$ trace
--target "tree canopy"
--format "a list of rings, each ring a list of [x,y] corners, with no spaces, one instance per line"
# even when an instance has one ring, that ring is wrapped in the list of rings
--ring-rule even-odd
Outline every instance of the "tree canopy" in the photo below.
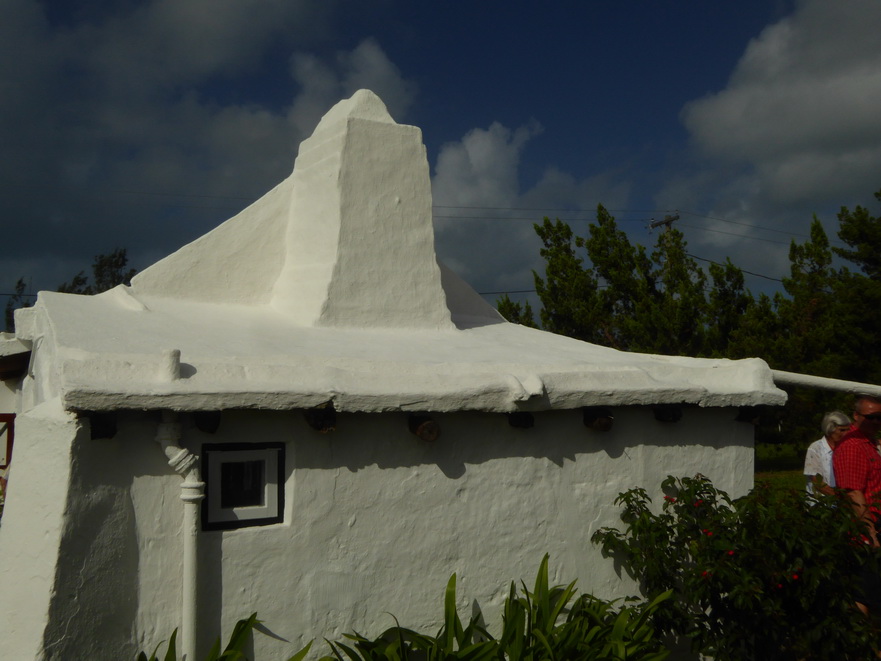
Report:
[[[790,271],[778,293],[753,295],[745,286],[743,271],[729,260],[703,268],[689,253],[684,235],[672,226],[659,234],[652,250],[632,243],[601,204],[586,237],[577,236],[565,221],[545,219],[533,227],[542,242],[543,273],[533,272],[536,292],[542,304],[538,314],[543,329],[620,350],[701,357],[764,358],[772,368],[815,375],[871,383],[881,383],[881,363],[871,355],[881,328],[881,219],[859,205],[852,212],[843,206],[838,214],[838,237],[846,248],[832,247],[822,223],[814,217],[807,241],[790,243]],[[844,396],[803,389],[792,390],[787,410],[770,415],[763,438],[783,437],[798,441],[818,436],[819,412],[844,405]],[[497,308],[510,321],[534,325],[532,310],[504,297]],[[881,189],[874,196],[881,202]]]
[[[128,285],[137,272],[135,269],[126,268],[128,263],[127,250],[123,248],[118,248],[108,254],[100,254],[95,257],[91,267],[92,273],[92,282],[82,270],[70,280],[59,285],[56,291],[64,293],[91,295],[106,291],[120,284]]]

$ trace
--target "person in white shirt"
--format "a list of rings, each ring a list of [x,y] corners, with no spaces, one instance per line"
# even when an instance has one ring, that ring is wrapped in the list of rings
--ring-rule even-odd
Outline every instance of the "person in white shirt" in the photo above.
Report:
[[[819,492],[832,495],[833,489],[836,485],[832,462],[833,451],[844,434],[851,429],[851,420],[842,411],[833,411],[824,415],[820,425],[824,436],[811,444],[806,453],[804,469],[807,490],[809,494],[815,495]]]

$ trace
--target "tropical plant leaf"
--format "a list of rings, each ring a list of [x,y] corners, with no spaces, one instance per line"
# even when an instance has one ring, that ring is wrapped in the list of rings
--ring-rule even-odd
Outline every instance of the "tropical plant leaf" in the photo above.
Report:
[[[454,572],[448,581],[445,592],[444,609],[444,652],[448,654],[452,653],[461,642],[463,631],[462,625],[456,607],[456,575]]]
[[[216,661],[220,658],[221,652],[221,640],[219,636],[218,636],[213,644],[205,661]]]
[[[314,641],[311,641],[295,654],[286,661],[301,661],[305,658],[309,651]]]
[[[165,657],[165,661],[177,661],[176,644],[176,640],[178,631],[176,628],[172,633],[168,643],[168,648]]]
[[[224,654],[231,652],[243,653],[244,648],[248,641],[256,624],[258,623],[257,614],[255,611],[246,619],[238,620],[235,625],[229,640],[224,650]]]

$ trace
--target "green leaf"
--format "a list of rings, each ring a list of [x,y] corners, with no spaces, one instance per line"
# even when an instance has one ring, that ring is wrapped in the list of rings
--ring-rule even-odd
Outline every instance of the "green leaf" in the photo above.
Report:
[[[448,581],[445,592],[444,607],[444,651],[449,654],[453,652],[457,643],[461,640],[463,631],[461,621],[458,615],[456,605],[456,575],[454,572]]]
[[[335,645],[341,649],[353,661],[361,661],[362,657],[361,658],[356,651],[350,647],[341,643],[337,642]]]
[[[538,629],[534,629],[532,633],[536,638],[547,653],[548,657],[554,658],[553,651],[552,647],[543,633]]]
[[[325,638],[325,641],[331,649],[333,656],[322,657],[319,661],[344,661],[343,657],[341,656],[334,643]]]
[[[248,618],[237,621],[229,640],[224,650],[224,653],[231,652],[242,652],[250,637],[253,629],[257,622],[257,612],[251,614]]]
[[[205,661],[217,661],[220,657],[221,651],[220,647],[221,643],[220,637],[217,637],[209,652],[208,656],[206,657]]]
[[[299,651],[288,659],[287,661],[301,661],[305,658],[309,651],[314,641],[311,641]]]
[[[165,657],[165,661],[177,661],[176,644],[176,638],[178,632],[176,628],[172,633],[168,643],[168,648]]]

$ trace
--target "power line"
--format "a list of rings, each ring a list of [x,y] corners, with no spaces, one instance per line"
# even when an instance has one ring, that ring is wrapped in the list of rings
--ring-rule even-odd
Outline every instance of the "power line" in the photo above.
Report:
[[[763,231],[774,232],[788,236],[795,237],[800,237],[810,239],[811,235],[798,232],[791,232],[749,223],[739,222],[692,212],[684,211],[683,214],[701,218],[705,218],[725,223],[738,225]],[[775,241],[747,235],[730,233],[731,236],[735,236],[760,240],[787,245],[790,245],[785,242]],[[694,229],[701,229],[704,231],[728,234],[720,230],[713,230],[708,228],[685,225]],[[845,248],[846,246],[841,243],[837,243],[830,241],[829,243],[831,247]]]
[[[566,209],[516,207],[492,207],[470,206],[434,205],[434,209],[461,209],[495,211],[536,211],[543,212],[564,211],[570,214],[591,213],[591,209],[582,211]],[[683,214],[699,218],[705,218],[758,230],[777,233],[792,237],[811,238],[806,234],[776,229],[755,224],[729,220],[688,211],[684,211]],[[443,215],[435,214],[434,218],[441,220],[504,221],[524,221],[537,222],[533,217],[507,216],[487,216]],[[681,226],[701,231],[752,240],[762,241],[779,245],[790,245],[790,242],[776,240],[747,234],[737,233],[684,223],[679,223]],[[667,210],[657,210],[611,209],[607,211],[618,213],[661,213]],[[644,222],[649,223],[650,219],[625,219],[617,218],[616,222],[623,223]],[[566,222],[578,222],[586,219],[574,217],[559,217],[556,219]]]
[[[477,292],[481,295],[498,295],[513,294],[536,293],[536,289],[526,289],[524,290],[509,290],[501,291]],[[776,282],[783,282],[782,278],[776,278],[737,267],[739,271],[745,274],[765,279]],[[698,256],[687,251],[688,256],[701,261],[724,267],[726,265],[716,261]],[[602,285],[597,288],[604,288]]]
[[[538,221],[533,217],[521,217],[499,216],[471,216],[449,215],[436,215],[432,216],[436,219],[451,220],[489,220],[512,221],[527,221],[535,223]],[[645,222],[645,219],[619,219],[618,222]],[[562,218],[558,217],[557,220],[566,221],[583,221],[583,218]]]
[[[594,213],[595,209],[579,209],[546,207],[516,207],[461,205],[433,205],[434,209],[494,211],[526,211],[546,213],[565,212],[570,216],[557,219],[567,222],[574,222],[586,220],[575,216]],[[254,201],[255,196],[197,194],[112,188],[104,190],[110,194],[133,195],[172,198],[216,200]],[[746,223],[689,211],[680,211],[685,215],[738,225],[758,230],[792,236],[809,237],[803,233],[786,231],[751,223]],[[536,218],[530,217],[451,215],[434,215],[439,220],[521,220],[535,222]],[[683,224],[681,225],[694,229],[742,238],[747,238],[786,245],[787,243],[743,234],[730,233],[705,227]],[[177,208],[189,209],[220,210],[241,209],[237,206],[217,205],[212,206],[175,204]],[[669,213],[670,209],[606,209],[612,213]],[[615,220],[622,223],[650,222],[650,219],[619,218]],[[148,203],[152,205],[160,205],[165,203],[159,200]],[[36,190],[35,187],[19,187],[15,190],[28,189]],[[101,195],[102,191],[96,191],[93,196]]]
[[[432,205],[436,209],[456,209],[494,211],[526,211],[549,212],[565,212],[570,215],[595,213],[593,209],[576,210],[563,208],[531,207],[512,207],[457,205]],[[757,230],[776,233],[792,237],[810,238],[809,234],[798,232],[793,232],[751,223],[741,222],[689,211],[680,211],[682,214],[745,227]],[[774,243],[781,245],[789,245],[789,242],[781,241],[744,234],[733,233],[701,226],[680,223],[683,227],[731,236]],[[532,217],[435,215],[435,218],[447,220],[530,220],[535,222]],[[607,209],[607,211],[617,213],[669,213],[669,209]],[[616,222],[649,222],[649,219],[624,219],[616,218]],[[585,218],[579,218],[569,217],[557,219],[564,221],[579,221]]]
[[[716,230],[685,224],[681,224],[681,226],[704,231],[742,238],[746,238],[751,240],[762,241],[782,245],[789,245],[788,242],[781,241],[767,238],[750,236],[745,234],[741,234],[730,232],[726,232],[722,230]]]
[[[140,190],[124,188],[107,188],[102,190],[97,190],[89,195],[98,196],[107,193],[116,194],[179,198],[253,201],[260,196],[226,195]],[[455,209],[493,211],[525,211],[548,212],[565,212],[570,215],[595,213],[596,208],[578,209],[555,207],[518,207],[466,205],[431,205],[436,209]],[[742,222],[690,211],[680,211],[681,214],[747,227],[758,230],[805,237],[810,236],[803,233],[786,231],[751,223]],[[612,213],[673,213],[678,210],[657,209],[606,209]],[[503,217],[461,216],[435,216],[446,219],[458,218],[467,219],[507,219]],[[44,193],[46,188],[23,186],[16,186],[13,190],[38,190]],[[215,207],[185,206],[183,208],[225,209],[230,207]],[[636,222],[632,219],[615,219],[624,222]],[[707,231],[714,231],[704,228],[698,228]],[[532,218],[516,218],[526,220]],[[1,185],[0,188],[10,188]]]
[[[490,211],[501,212],[505,211],[550,212],[563,212],[574,215],[594,213],[592,209],[576,210],[569,208],[533,207],[511,207],[464,205],[433,205],[433,209]],[[116,194],[212,200],[231,200],[248,201],[254,198],[244,196],[162,192],[128,189],[108,189],[109,193]],[[808,235],[776,229],[755,224],[731,220],[690,211],[681,211],[686,215],[737,225],[757,230],[793,236],[807,237]],[[535,222],[535,217],[504,216],[450,215],[434,215],[440,220],[499,221],[526,221]],[[681,226],[701,231],[788,246],[788,242],[681,223]],[[615,213],[664,213],[669,210],[655,209],[608,209]],[[223,210],[235,208],[230,206],[185,205],[177,204],[177,208]],[[781,279],[741,269],[743,273],[782,283]],[[649,219],[615,219],[619,222],[649,222]],[[586,218],[566,217],[557,219],[568,222],[579,222]],[[535,290],[518,290],[506,293],[531,293]],[[719,264],[711,260],[692,255],[694,258],[711,263]],[[507,292],[485,292],[481,294],[491,295]],[[157,200],[147,204],[164,204]],[[14,294],[0,294],[5,297]]]
[[[220,199],[250,201],[258,199],[260,195],[252,196],[203,194],[140,190],[124,188],[106,188],[88,194],[94,196],[99,196],[107,193],[115,194],[206,199]],[[516,207],[494,206],[460,205],[431,205],[437,209],[457,209],[503,211],[513,211],[566,212],[572,214],[588,214],[596,212],[596,208],[582,209],[543,207]],[[670,209],[607,209],[607,211],[617,213],[651,213],[670,212]],[[13,190],[38,190],[45,193],[45,187],[25,186],[15,186]],[[0,186],[0,188],[11,188],[7,186]]]
[[[496,206],[438,205],[433,205],[434,208],[445,209],[491,210],[498,211],[561,211],[571,213],[596,213],[596,208],[589,209],[575,210],[568,208],[528,207],[500,207]],[[674,210],[666,209],[606,209],[610,212],[621,213],[658,213],[663,212],[668,213]]]
[[[737,267],[735,267],[743,273],[782,283],[783,281],[782,279],[776,278],[753,272]],[[686,252],[688,256],[698,260],[725,267],[725,265],[715,261],[705,258],[700,257],[691,253]]]
[[[790,236],[792,235],[810,238],[808,234],[806,234],[795,232],[788,232],[784,230],[780,230],[775,228],[771,228],[753,224],[736,221],[695,213],[694,212],[684,211],[680,213],[686,215],[713,220],[730,224],[738,225],[770,232],[774,232]]]

